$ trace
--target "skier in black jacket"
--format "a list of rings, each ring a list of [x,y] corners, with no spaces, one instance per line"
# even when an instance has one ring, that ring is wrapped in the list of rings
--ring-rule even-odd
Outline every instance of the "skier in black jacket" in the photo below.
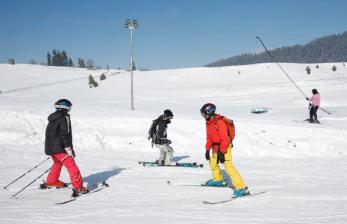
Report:
[[[168,109],[164,111],[164,114],[160,115],[157,119],[153,121],[152,127],[150,129],[149,137],[152,138],[152,144],[157,148],[160,150],[160,154],[159,158],[158,163],[162,165],[170,165],[173,155],[174,149],[170,146],[171,142],[167,137],[167,126],[170,122],[171,124],[171,120],[173,117],[173,113],[169,110]],[[151,134],[151,129],[153,130]]]
[[[66,167],[69,173],[74,193],[74,195],[81,193],[87,193],[88,189],[83,186],[83,181],[79,169],[76,164],[74,159],[75,155],[72,142],[72,135],[70,115],[68,113],[71,109],[72,105],[70,101],[65,99],[60,99],[54,104],[56,111],[50,115],[49,114],[48,120],[49,122],[46,129],[45,142],[45,153],[51,156],[54,163],[47,177],[46,185],[48,186],[63,187],[67,185],[58,179],[59,178],[62,166]]]

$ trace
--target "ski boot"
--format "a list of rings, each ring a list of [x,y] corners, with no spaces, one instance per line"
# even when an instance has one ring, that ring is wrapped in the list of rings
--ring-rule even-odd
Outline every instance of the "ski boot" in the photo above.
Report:
[[[310,118],[304,120],[307,121],[309,123],[315,123],[315,120],[314,120]]]
[[[156,163],[160,166],[165,166],[165,161],[163,160],[156,160]]]
[[[209,180],[205,183],[206,186],[217,187],[224,187],[228,186],[228,182],[224,179],[225,180],[215,181],[214,181],[211,179]]]
[[[233,197],[240,197],[248,195],[250,195],[250,193],[248,189],[248,187],[244,187],[246,188],[236,189],[234,190]]]
[[[86,189],[88,188],[82,186],[81,188],[77,189],[72,189],[73,193],[72,192],[72,197],[77,197],[81,195],[81,194],[85,194],[89,193],[89,189]]]
[[[68,186],[67,184],[59,180],[56,181],[51,183],[48,183],[44,181],[41,185],[40,183],[40,189],[45,189],[54,187],[57,188],[63,188]]]

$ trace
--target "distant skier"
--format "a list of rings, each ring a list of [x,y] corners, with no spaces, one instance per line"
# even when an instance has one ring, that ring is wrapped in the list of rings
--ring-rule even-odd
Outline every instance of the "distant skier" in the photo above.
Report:
[[[83,182],[81,174],[79,169],[76,164],[74,159],[75,155],[72,142],[72,135],[70,115],[68,114],[71,109],[72,105],[70,101],[65,99],[60,99],[54,104],[56,111],[50,115],[49,114],[48,120],[49,122],[46,129],[45,142],[45,153],[51,156],[54,163],[47,177],[46,186],[65,187],[66,185],[65,183],[59,180],[60,175],[62,166],[66,167],[68,171],[72,185],[73,191],[73,195],[83,194],[89,192],[87,188],[83,186]]]
[[[171,124],[171,119],[173,119],[173,114],[170,109],[166,109],[163,114],[153,121],[148,134],[148,139],[152,139],[152,147],[153,145],[160,150],[160,154],[158,162],[161,165],[170,165],[172,160],[174,149],[170,146],[171,142],[167,137],[167,126],[170,122]]]
[[[318,89],[312,89],[312,94],[313,94],[310,98],[306,98],[310,103],[309,102],[310,113],[309,111],[310,118],[307,120],[311,123],[319,123],[317,116],[317,111],[320,105],[320,95],[317,90]]]
[[[223,179],[222,172],[218,164],[219,162],[224,164],[225,169],[231,180],[234,187],[234,197],[244,196],[250,194],[247,187],[239,173],[236,169],[232,163],[232,141],[235,134],[234,131],[234,126],[232,121],[220,115],[215,113],[216,109],[215,105],[211,103],[207,103],[200,108],[201,115],[205,118],[206,122],[206,130],[207,140],[205,148],[206,150],[205,157],[209,162],[212,173],[213,178],[207,181],[205,185],[218,187],[226,184],[226,180]],[[212,156],[210,156],[210,152],[212,149]]]

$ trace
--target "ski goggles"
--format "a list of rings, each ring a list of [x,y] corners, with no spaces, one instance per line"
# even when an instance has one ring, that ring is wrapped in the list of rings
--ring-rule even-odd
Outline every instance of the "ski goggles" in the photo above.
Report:
[[[202,111],[200,111],[202,117],[206,119],[206,117],[207,119],[209,115],[206,113]]]

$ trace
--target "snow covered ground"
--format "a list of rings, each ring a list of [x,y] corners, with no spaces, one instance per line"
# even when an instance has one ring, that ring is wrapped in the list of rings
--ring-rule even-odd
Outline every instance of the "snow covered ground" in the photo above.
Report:
[[[341,63],[327,64],[311,65],[311,75],[306,74],[306,64],[281,64],[306,94],[310,97],[312,88],[317,88],[321,95],[323,108],[333,113],[329,115],[319,109],[318,115],[322,125],[300,122],[308,117],[307,102],[304,97],[283,74],[275,64],[263,64],[215,68],[192,68],[139,72],[134,73],[135,112],[130,110],[129,72],[116,70],[106,71],[18,64],[13,65],[0,64],[0,147],[1,153],[0,174],[0,187],[4,186],[46,158],[44,154],[44,134],[47,123],[47,116],[54,111],[52,103],[61,98],[67,98],[74,104],[71,113],[76,160],[84,178],[85,185],[93,189],[98,182],[107,181],[111,187],[64,205],[54,205],[70,197],[71,189],[43,190],[37,189],[42,178],[18,195],[18,199],[12,199],[12,195],[50,167],[50,160],[28,174],[5,190],[0,189],[0,223],[18,224],[29,223],[245,223],[347,223],[347,137],[347,68]],[[200,184],[211,177],[208,165],[204,158],[205,125],[198,109],[207,101],[217,104],[217,112],[233,119],[236,126],[236,138],[234,144],[233,161],[252,192],[268,191],[264,194],[217,205],[204,205],[203,200],[224,200],[232,195],[232,190],[181,185]],[[205,168],[143,167],[136,163],[140,160],[155,160],[159,153],[152,147],[145,137],[152,120],[168,108],[176,115],[169,127],[168,134],[173,143],[176,161],[194,161],[205,164]],[[260,106],[271,108],[266,114],[251,114],[250,110]],[[99,88],[88,88],[88,77],[91,73],[99,83]],[[67,171],[63,170],[61,180],[69,182]],[[106,73],[107,80],[99,81],[99,75]],[[337,66],[336,73],[331,70],[332,64]]]

